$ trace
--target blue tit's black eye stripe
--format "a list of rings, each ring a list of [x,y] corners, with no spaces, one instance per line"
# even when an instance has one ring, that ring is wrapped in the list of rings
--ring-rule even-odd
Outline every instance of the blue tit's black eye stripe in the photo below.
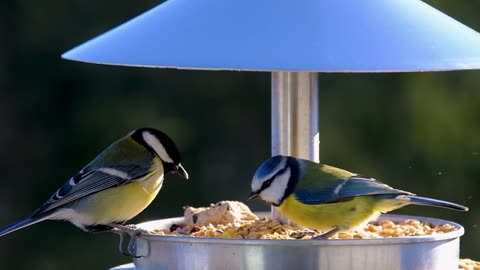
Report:
[[[273,177],[266,181],[262,183],[262,185],[260,189],[260,191],[262,191],[268,188],[271,184],[273,180],[273,179],[277,174],[273,176]]]
[[[271,184],[275,178],[276,177],[279,175],[283,174],[289,167],[287,163],[287,166],[286,166],[280,170],[274,175],[269,179],[263,182],[261,187],[260,190],[261,191],[262,191],[268,188]]]

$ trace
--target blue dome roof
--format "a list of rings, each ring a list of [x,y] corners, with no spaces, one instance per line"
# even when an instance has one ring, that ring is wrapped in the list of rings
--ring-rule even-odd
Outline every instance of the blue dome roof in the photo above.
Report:
[[[419,0],[215,0],[169,0],[129,21],[63,54],[64,59],[103,64],[188,69],[280,71],[357,72],[388,72],[480,69],[480,34]]]

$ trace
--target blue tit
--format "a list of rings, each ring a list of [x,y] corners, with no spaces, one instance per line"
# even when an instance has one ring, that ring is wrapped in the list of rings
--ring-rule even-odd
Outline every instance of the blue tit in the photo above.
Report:
[[[409,192],[395,189],[372,178],[366,177],[338,168],[288,156],[274,156],[263,162],[256,171],[251,184],[251,191],[249,200],[259,197],[272,205],[289,220],[306,227],[327,232],[321,235],[316,239],[326,239],[339,231],[348,230],[364,225],[368,222],[376,219],[380,214],[394,210],[410,204],[441,207],[455,210],[468,211],[467,207],[453,203],[429,198],[421,197]]]
[[[145,209],[157,195],[162,186],[165,174],[174,172],[188,179],[188,174],[181,164],[180,154],[175,144],[164,132],[151,128],[140,128],[130,133],[112,144],[64,184],[39,208],[26,218],[1,230],[0,237],[9,233],[45,220],[64,220],[69,221],[83,230],[92,232],[122,228],[122,223],[133,218]]]

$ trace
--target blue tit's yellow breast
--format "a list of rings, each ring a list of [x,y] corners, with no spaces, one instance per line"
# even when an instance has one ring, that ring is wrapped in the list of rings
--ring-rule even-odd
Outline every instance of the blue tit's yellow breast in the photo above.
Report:
[[[360,196],[348,201],[334,203],[310,205],[305,204],[297,200],[293,194],[288,196],[277,209],[287,218],[297,224],[307,227],[324,231],[336,228],[344,230],[352,229],[358,226],[362,225],[371,220],[377,218],[380,213],[379,211],[375,210],[376,200],[370,196]]]
[[[85,216],[94,224],[106,224],[114,222],[119,222],[128,220],[134,217],[144,210],[154,199],[157,195],[162,185],[164,176],[161,161],[156,158],[154,160],[154,166],[149,174],[142,178],[125,185],[108,189],[91,195],[85,198],[75,206],[75,211]]]

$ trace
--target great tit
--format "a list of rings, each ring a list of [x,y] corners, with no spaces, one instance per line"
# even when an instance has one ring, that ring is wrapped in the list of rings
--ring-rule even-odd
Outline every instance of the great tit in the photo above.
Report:
[[[325,232],[315,239],[326,239],[339,231],[350,230],[363,225],[372,220],[376,219],[380,214],[394,210],[410,204],[441,207],[461,211],[468,211],[467,207],[453,203],[429,198],[421,197],[409,192],[395,189],[372,178],[366,177],[338,168],[288,156],[279,156],[270,158],[262,163],[255,173],[251,185],[251,192],[249,196],[249,200],[259,197],[273,206],[288,219],[300,225]]]
[[[155,198],[162,186],[165,173],[177,173],[188,180],[188,174],[181,164],[180,154],[175,144],[164,132],[151,128],[141,128],[131,132],[126,136],[113,143],[63,185],[39,208],[30,216],[1,230],[0,237],[30,225],[46,220],[65,220],[69,221],[83,230],[91,232],[126,228],[122,224],[142,212]]]

